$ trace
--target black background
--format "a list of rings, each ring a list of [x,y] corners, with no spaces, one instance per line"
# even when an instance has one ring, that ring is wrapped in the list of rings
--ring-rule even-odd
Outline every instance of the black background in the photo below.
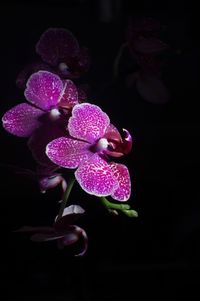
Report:
[[[119,1],[121,7],[117,16],[106,23],[100,19],[101,12],[97,1],[81,1],[1,2],[0,9],[1,57],[1,83],[0,110],[1,116],[12,106],[23,101],[23,94],[15,85],[16,76],[26,63],[31,62],[36,56],[34,46],[42,32],[50,27],[64,27],[72,31],[81,43],[89,48],[92,60],[91,69],[84,79],[91,87],[89,101],[101,106],[117,127],[129,129],[135,139],[132,153],[122,160],[129,168],[132,178],[133,193],[130,203],[139,213],[139,219],[130,219],[122,215],[115,217],[107,214],[98,201],[82,192],[77,185],[73,190],[72,199],[80,203],[88,212],[79,222],[87,231],[89,238],[89,249],[85,258],[74,258],[72,247],[59,252],[54,244],[34,244],[25,237],[12,232],[23,225],[49,225],[57,213],[60,194],[59,188],[41,196],[36,184],[11,172],[4,164],[11,164],[29,168],[33,165],[26,147],[26,140],[9,135],[1,128],[1,195],[2,260],[1,271],[4,286],[7,290],[7,296],[13,295],[21,300],[108,300],[119,298],[140,300],[144,297],[159,300],[178,300],[186,295],[191,299],[198,298],[200,246],[199,151],[199,98],[197,77],[199,56],[197,45],[197,25],[198,19],[195,15],[195,8],[180,1],[155,2],[141,1]],[[148,103],[141,99],[134,89],[129,90],[125,87],[123,75],[117,83],[112,83],[112,68],[114,59],[120,46],[124,42],[127,17],[141,15],[157,18],[166,28],[164,40],[180,53],[171,57],[165,73],[166,82],[171,94],[171,99],[167,104],[159,105]]]

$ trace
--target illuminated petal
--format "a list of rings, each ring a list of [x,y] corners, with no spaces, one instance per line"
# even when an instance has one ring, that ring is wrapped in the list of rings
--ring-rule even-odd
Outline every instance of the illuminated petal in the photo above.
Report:
[[[126,201],[130,198],[131,190],[131,182],[129,173],[128,168],[124,165],[115,163],[111,163],[110,166],[112,170],[114,176],[118,182],[119,183],[119,187],[111,194],[112,198],[119,201]]]
[[[76,104],[78,103],[78,98],[79,98],[77,89],[74,83],[70,80],[66,80],[62,83],[64,83],[64,88],[61,96],[59,102],[59,107],[67,108],[71,108]]]
[[[55,66],[59,63],[66,60],[67,58],[74,57],[78,54],[79,50],[79,45],[77,40],[70,31],[67,30],[63,28],[50,28],[42,34],[36,46],[36,52],[40,55],[43,60],[51,65]]]
[[[56,75],[47,71],[39,71],[36,73],[32,74],[27,83],[27,85],[26,89],[24,93],[27,100],[36,106],[44,110],[49,110],[57,105],[60,96],[62,91],[63,91],[63,84],[60,78]]]
[[[113,175],[113,174],[112,170],[110,166],[106,161],[96,154],[94,154],[91,158],[83,162],[79,167],[75,173],[75,176],[78,182],[84,191],[85,191],[90,194],[98,196],[107,196],[113,193],[117,188],[119,184],[118,185],[118,181]]]
[[[71,136],[75,138],[87,141],[92,143],[103,136],[110,122],[109,118],[106,113],[103,112],[98,106],[87,103],[83,103],[75,106],[72,111],[72,117],[70,117],[68,125],[68,129]]]
[[[91,145],[87,143],[87,142],[75,140],[70,138],[62,137],[59,138],[54,140],[49,143],[46,148],[46,153],[50,160],[56,164],[62,167],[69,168],[74,168],[78,167],[81,162],[87,160],[92,154],[93,153],[89,151],[89,146]]]
[[[14,107],[5,113],[2,119],[3,125],[4,128],[10,133],[17,136],[22,137],[27,137],[29,136],[39,127],[40,123],[38,120],[39,117],[44,114],[44,112],[26,103],[22,103]]]

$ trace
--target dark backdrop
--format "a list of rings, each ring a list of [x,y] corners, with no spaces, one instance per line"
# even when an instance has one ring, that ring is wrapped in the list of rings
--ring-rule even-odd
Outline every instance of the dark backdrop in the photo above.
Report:
[[[109,22],[103,22],[97,1],[63,1],[24,1],[0,3],[1,63],[1,101],[0,110],[1,116],[9,108],[23,100],[23,94],[15,85],[16,76],[26,63],[30,62],[35,55],[34,46],[42,32],[49,27],[64,27],[72,31],[81,43],[89,48],[92,59],[91,68],[85,79],[91,88],[89,100],[99,105],[106,111],[117,126],[129,129],[134,137],[133,151],[124,161],[129,167],[133,184],[133,191],[130,203],[139,213],[139,219],[130,219],[122,215],[115,217],[107,214],[98,201],[86,195],[75,187],[71,196],[87,209],[87,215],[79,222],[87,231],[89,238],[89,249],[85,258],[74,258],[72,247],[59,252],[54,244],[34,244],[22,235],[17,235],[12,231],[24,225],[49,225],[57,212],[57,201],[60,196],[59,188],[44,195],[39,194],[36,184],[11,172],[4,164],[12,164],[24,167],[31,167],[33,163],[26,147],[26,141],[10,135],[1,128],[1,185],[2,269],[3,284],[7,292],[22,300],[110,300],[116,298],[139,300],[145,297],[161,300],[173,299],[178,300],[185,295],[194,296],[198,293],[199,280],[200,222],[199,183],[199,98],[197,77],[199,54],[197,47],[197,19],[194,7],[177,1],[154,2],[142,1],[118,1],[120,9]],[[127,18],[131,15],[142,15],[156,18],[167,27],[165,39],[174,49],[181,50],[179,54],[172,57],[166,71],[165,78],[171,94],[171,100],[165,105],[156,105],[143,101],[136,92],[125,88],[123,75],[116,84],[112,84],[112,68],[114,59],[121,44],[124,40]]]

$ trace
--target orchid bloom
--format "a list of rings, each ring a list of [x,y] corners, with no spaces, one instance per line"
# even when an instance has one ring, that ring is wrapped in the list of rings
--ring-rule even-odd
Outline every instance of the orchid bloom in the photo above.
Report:
[[[44,32],[41,36],[36,46],[36,51],[40,56],[44,62],[48,64],[54,68],[57,74],[64,78],[76,78],[80,76],[84,72],[88,71],[90,63],[88,52],[87,48],[83,47],[81,48],[77,40],[74,36],[70,31],[63,28],[50,28]]]
[[[108,156],[118,157],[129,152],[132,146],[132,139],[127,130],[124,130],[126,135],[123,140],[117,129],[111,124],[108,115],[101,110],[98,106],[88,103],[84,103],[73,106],[72,115],[69,119],[68,124],[69,137],[64,136],[54,140],[47,145],[46,152],[47,156],[57,165],[65,168],[76,169],[75,174],[76,179],[80,185],[87,193],[98,196],[110,196],[116,200],[121,201],[126,201],[129,199],[131,191],[131,183],[128,169],[125,165],[112,162],[109,161]]]
[[[4,128],[9,132],[14,135],[21,137],[27,137],[31,136],[36,129],[40,126],[41,122],[43,116],[47,114],[50,120],[57,120],[61,114],[59,110],[62,109],[67,109],[71,107],[78,102],[78,95],[77,90],[75,86],[71,80],[67,80],[63,82],[58,76],[52,73],[45,71],[40,71],[33,74],[29,79],[24,94],[26,98],[29,103],[22,103],[17,105],[4,114],[2,121]]]
[[[87,72],[90,66],[90,60],[88,52],[88,49],[84,47],[80,47],[78,41],[70,31],[63,28],[49,28],[42,34],[39,40],[36,45],[36,53],[40,56],[41,60],[36,61],[27,65],[19,74],[17,78],[16,83],[19,88],[24,88],[27,80],[31,74],[40,70],[45,70],[54,73],[58,75],[64,79],[68,79],[79,78],[83,73]]]
[[[57,240],[57,244],[60,249],[64,248],[65,246],[69,246],[81,240],[82,245],[82,249],[80,253],[75,256],[80,256],[84,255],[87,250],[88,242],[87,234],[83,229],[78,226],[73,224],[85,211],[83,208],[78,205],[71,205],[66,207],[61,218],[56,218],[55,222],[53,227],[34,227],[26,226],[19,229],[14,232],[32,233],[31,240],[35,242],[45,242]]]

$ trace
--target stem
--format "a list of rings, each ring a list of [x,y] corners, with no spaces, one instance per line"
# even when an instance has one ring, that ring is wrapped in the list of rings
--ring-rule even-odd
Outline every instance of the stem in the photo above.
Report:
[[[63,196],[63,198],[60,208],[58,215],[57,220],[61,218],[63,214],[63,212],[66,206],[67,201],[70,195],[72,189],[75,182],[75,178],[74,177],[70,179],[68,183],[67,188],[64,193]]]
[[[100,197],[100,199],[103,205],[108,209],[112,209],[123,210],[121,211],[125,210],[129,210],[130,209],[130,205],[126,204],[117,204],[109,202],[105,197]]]
[[[120,47],[114,62],[113,71],[114,78],[117,78],[119,74],[119,64],[122,54],[124,50],[127,46],[127,43],[123,43]]]

